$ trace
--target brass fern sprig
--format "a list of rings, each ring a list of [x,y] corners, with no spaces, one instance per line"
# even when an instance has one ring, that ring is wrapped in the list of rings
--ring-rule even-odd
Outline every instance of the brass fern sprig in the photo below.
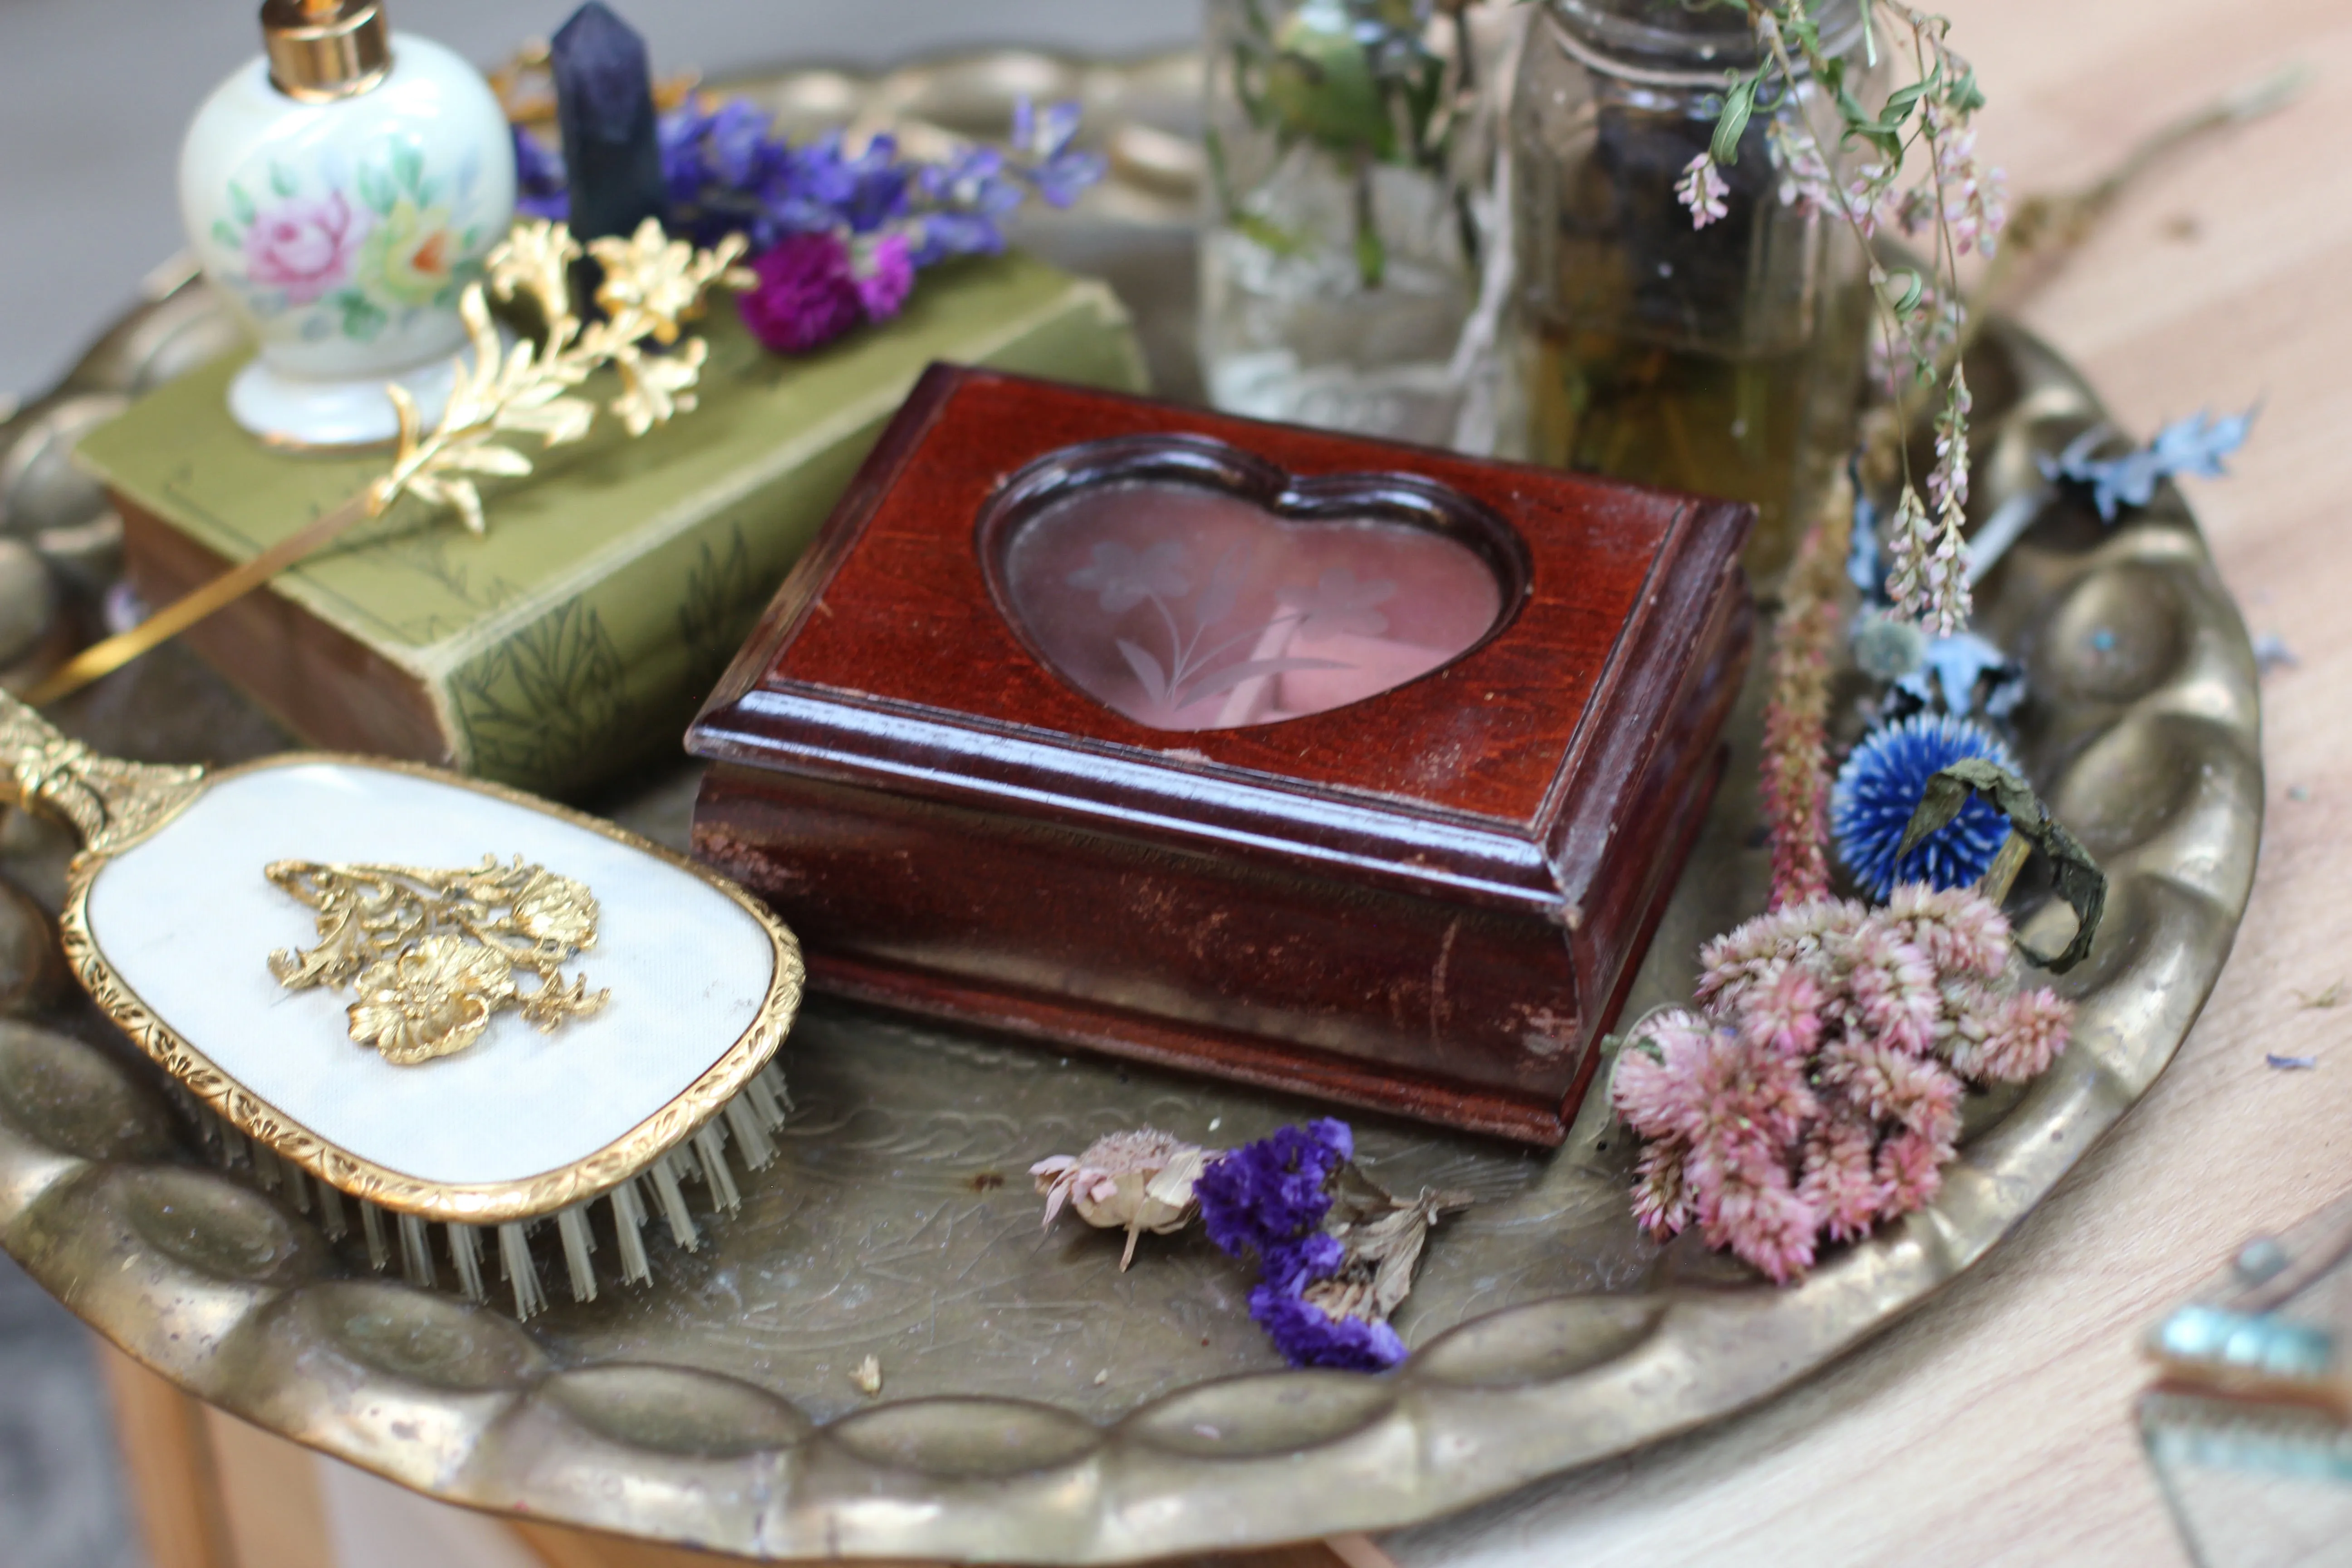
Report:
[[[623,387],[607,407],[634,437],[692,408],[708,346],[698,338],[679,345],[680,323],[699,314],[711,286],[750,287],[751,276],[735,266],[747,242],[733,235],[708,251],[667,237],[656,220],[647,219],[632,237],[593,239],[586,247],[604,274],[595,297],[604,317],[584,322],[572,308],[568,278],[583,250],[563,224],[534,219],[519,225],[488,258],[488,283],[502,301],[527,296],[546,325],[545,342],[502,345],[481,283],[468,286],[460,305],[472,346],[471,364],[461,362],[444,413],[431,433],[424,432],[414,399],[396,384],[386,388],[397,409],[400,437],[394,466],[366,491],[367,511],[378,516],[403,495],[456,510],[472,533],[487,530],[478,479],[526,477],[534,470],[531,457],[499,438],[510,436],[537,437],[541,450],[584,439],[595,420],[595,405],[574,391],[600,368],[616,369]],[[674,352],[648,353],[646,341]]]

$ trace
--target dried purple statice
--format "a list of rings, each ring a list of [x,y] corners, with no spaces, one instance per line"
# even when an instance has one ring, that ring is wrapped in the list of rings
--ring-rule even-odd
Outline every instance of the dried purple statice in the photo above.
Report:
[[[1100,1137],[1079,1156],[1053,1156],[1030,1167],[1038,1193],[1046,1199],[1044,1224],[1049,1226],[1066,1203],[1088,1224],[1099,1228],[1126,1230],[1127,1240],[1120,1265],[1122,1272],[1130,1265],[1139,1233],[1169,1234],[1182,1228],[1195,1213],[1194,1184],[1211,1156],[1207,1151],[1154,1129],[1143,1128]]]
[[[1210,1238],[1223,1251],[1237,1258],[1255,1253],[1264,1258],[1318,1231],[1331,1205],[1327,1184],[1353,1153],[1352,1132],[1343,1121],[1322,1118],[1300,1127],[1284,1127],[1270,1137],[1226,1152],[1210,1164],[1194,1186]]]
[[[1353,1138],[1346,1125],[1327,1118],[1244,1146],[1213,1161],[1196,1186],[1204,1224],[1216,1245],[1235,1258],[1255,1258],[1263,1279],[1250,1295],[1251,1313],[1292,1365],[1381,1371],[1404,1360],[1406,1348],[1386,1321],[1407,1294],[1429,1231],[1442,1215],[1467,1205],[1465,1194],[1425,1192],[1411,1201],[1399,1200],[1360,1174],[1350,1163]]]

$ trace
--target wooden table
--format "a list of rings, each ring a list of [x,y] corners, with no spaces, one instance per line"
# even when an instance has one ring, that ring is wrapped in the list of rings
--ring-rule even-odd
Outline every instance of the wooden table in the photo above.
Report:
[[[1979,141],[2021,193],[2092,178],[2143,133],[2184,109],[2302,58],[2322,72],[2286,112],[2199,145],[2150,176],[2023,314],[2095,380],[2125,427],[2141,435],[2192,409],[2264,408],[2230,480],[2189,482],[2193,499],[2253,632],[2281,634],[2300,661],[2265,681],[2269,819],[2255,894],[2232,961],[2179,1058],[2126,1121],[1989,1259],[1895,1329],[1824,1374],[1744,1417],[1413,1531],[1242,1560],[1255,1568],[1612,1565],[1861,1563],[2162,1565],[2187,1562],[2136,1441],[2131,1403],[2148,1376],[2136,1348],[2144,1327],[2255,1232],[2284,1226],[2352,1187],[2352,1005],[2311,1008],[2299,1001],[2352,975],[2352,728],[2337,681],[2352,669],[2352,314],[2335,292],[2352,273],[2352,6],[2342,0],[1952,0],[1956,40],[1991,94]],[[156,1519],[156,1568],[310,1568],[321,1562],[315,1487],[290,1449],[131,1375],[121,1382],[150,1448],[192,1431],[208,1442],[211,1483],[157,1451],[138,1459],[144,1496],[180,1523]],[[533,1532],[531,1552],[558,1568],[630,1568],[695,1560],[561,1532]],[[170,1531],[209,1530],[215,1555],[181,1555]],[[2317,1057],[2315,1071],[2272,1070],[2264,1052]]]

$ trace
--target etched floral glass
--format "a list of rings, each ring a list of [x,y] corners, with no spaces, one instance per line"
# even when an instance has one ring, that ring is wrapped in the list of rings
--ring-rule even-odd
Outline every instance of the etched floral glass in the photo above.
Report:
[[[1440,668],[1479,642],[1496,624],[1503,600],[1495,572],[1476,551],[1448,536],[1387,518],[1279,518],[1236,496],[1171,483],[1128,480],[1078,489],[1026,518],[1006,545],[1003,574],[1012,610],[1036,648],[1063,679],[1129,718],[1158,730],[1202,731],[1275,723],[1360,701]]]
[[[1212,402],[1235,413],[1442,445],[1455,445],[1472,371],[1454,363],[1475,300],[1479,238],[1475,167],[1479,128],[1461,111],[1475,96],[1461,62],[1475,58],[1461,13],[1421,0],[1208,0],[1207,13],[1209,187],[1202,253],[1201,356]]]

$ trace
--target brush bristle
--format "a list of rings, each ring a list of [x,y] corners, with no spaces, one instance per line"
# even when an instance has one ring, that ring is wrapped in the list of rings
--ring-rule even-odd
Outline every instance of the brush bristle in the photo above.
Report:
[[[416,1215],[404,1213],[396,1215],[403,1273],[408,1283],[429,1289],[437,1284],[431,1247],[425,1222]]]
[[[488,1300],[481,1273],[478,1231],[474,1226],[452,1223],[446,1229],[460,1291],[467,1300],[478,1304]]]
[[[499,1248],[502,1268],[512,1291],[516,1317],[525,1321],[547,1306],[547,1300],[529,1248],[526,1223],[513,1222],[498,1226]]]
[[[702,1184],[710,1210],[738,1213],[743,1196],[727,1154],[749,1174],[772,1164],[779,1152],[775,1138],[792,1110],[782,1073],[772,1062],[692,1136],[603,1194],[545,1216],[495,1226],[495,1254],[516,1318],[527,1320],[550,1305],[530,1247],[530,1232],[545,1219],[553,1219],[573,1301],[597,1300],[593,1206],[604,1203],[614,1228],[617,1275],[625,1285],[650,1285],[653,1269],[642,1229],[653,1216],[641,1181],[652,1183],[652,1200],[679,1249],[697,1252],[702,1240],[684,1188],[691,1182]],[[369,1267],[378,1274],[389,1270],[396,1252],[403,1279],[420,1289],[440,1288],[433,1237],[440,1232],[456,1289],[470,1302],[489,1302],[481,1254],[481,1229],[460,1224],[436,1224],[342,1193],[240,1134],[176,1083],[170,1096],[192,1119],[205,1154],[226,1168],[246,1170],[262,1190],[280,1194],[299,1214],[315,1214],[327,1239],[341,1242],[349,1233],[345,1203],[355,1205]]]

